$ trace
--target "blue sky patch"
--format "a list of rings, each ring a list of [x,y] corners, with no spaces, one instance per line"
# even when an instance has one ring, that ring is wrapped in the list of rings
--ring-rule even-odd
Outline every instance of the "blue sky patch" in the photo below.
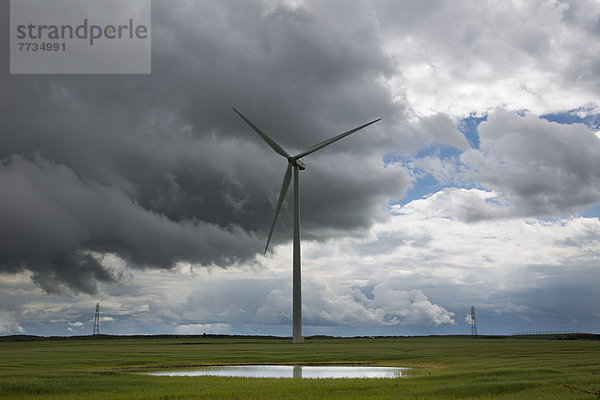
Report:
[[[578,123],[583,124],[594,130],[600,130],[600,114],[596,113],[592,114],[589,113],[589,107],[582,107],[579,108],[560,113],[553,113],[541,115],[540,117],[548,121],[563,124],[574,124]]]

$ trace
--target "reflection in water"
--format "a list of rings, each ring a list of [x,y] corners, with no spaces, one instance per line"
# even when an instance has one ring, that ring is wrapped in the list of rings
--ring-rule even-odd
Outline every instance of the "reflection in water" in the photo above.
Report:
[[[406,368],[394,367],[339,366],[297,366],[275,365],[247,365],[243,366],[219,366],[203,367],[193,370],[182,370],[148,373],[149,375],[172,376],[215,376],[238,377],[269,378],[392,378],[401,377]]]

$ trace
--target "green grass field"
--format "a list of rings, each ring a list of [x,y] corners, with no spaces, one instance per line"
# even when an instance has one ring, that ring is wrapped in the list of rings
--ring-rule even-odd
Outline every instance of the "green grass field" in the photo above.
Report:
[[[562,386],[571,383],[588,390],[600,390],[600,340],[551,340],[544,338],[519,339],[515,338],[475,339],[468,337],[436,337],[348,339],[313,338],[300,345],[293,345],[284,339],[195,337],[191,338],[149,338],[131,338],[16,342],[10,341],[0,342],[0,399],[306,399],[594,399],[594,395],[570,391]],[[226,364],[244,364],[279,364],[366,363],[376,365],[416,367],[408,377],[392,379],[287,379],[148,376],[134,373],[138,368]]]

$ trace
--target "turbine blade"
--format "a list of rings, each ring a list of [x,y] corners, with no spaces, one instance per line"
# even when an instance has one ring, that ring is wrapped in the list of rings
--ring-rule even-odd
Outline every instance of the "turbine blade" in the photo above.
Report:
[[[254,130],[271,148],[279,154],[287,158],[291,156],[283,149],[283,148],[272,139],[263,132],[255,125],[237,110],[234,108],[232,109]]]
[[[276,209],[268,237],[266,245],[264,252],[266,254],[271,238],[281,207],[287,193],[289,186],[291,178],[292,172],[292,165],[288,164],[284,178],[282,184],[278,201]]]
[[[293,156],[293,160],[297,160],[320,149],[341,139],[349,135],[370,125],[380,120],[380,119],[375,120],[343,133],[332,138],[319,143],[308,148],[303,151],[297,155]]]

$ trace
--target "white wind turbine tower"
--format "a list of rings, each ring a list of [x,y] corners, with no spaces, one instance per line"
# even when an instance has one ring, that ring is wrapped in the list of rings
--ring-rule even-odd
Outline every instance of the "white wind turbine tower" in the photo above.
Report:
[[[309,147],[295,156],[290,155],[278,144],[238,111],[234,108],[232,109],[277,153],[286,158],[288,163],[281,188],[277,205],[265,248],[266,253],[280,210],[290,184],[293,168],[294,188],[294,212],[293,235],[293,343],[302,343],[303,339],[302,335],[301,270],[300,241],[299,191],[299,184],[298,182],[299,170],[304,170],[306,165],[301,158],[314,152],[374,123],[381,119],[375,120],[340,134],[332,138]]]

